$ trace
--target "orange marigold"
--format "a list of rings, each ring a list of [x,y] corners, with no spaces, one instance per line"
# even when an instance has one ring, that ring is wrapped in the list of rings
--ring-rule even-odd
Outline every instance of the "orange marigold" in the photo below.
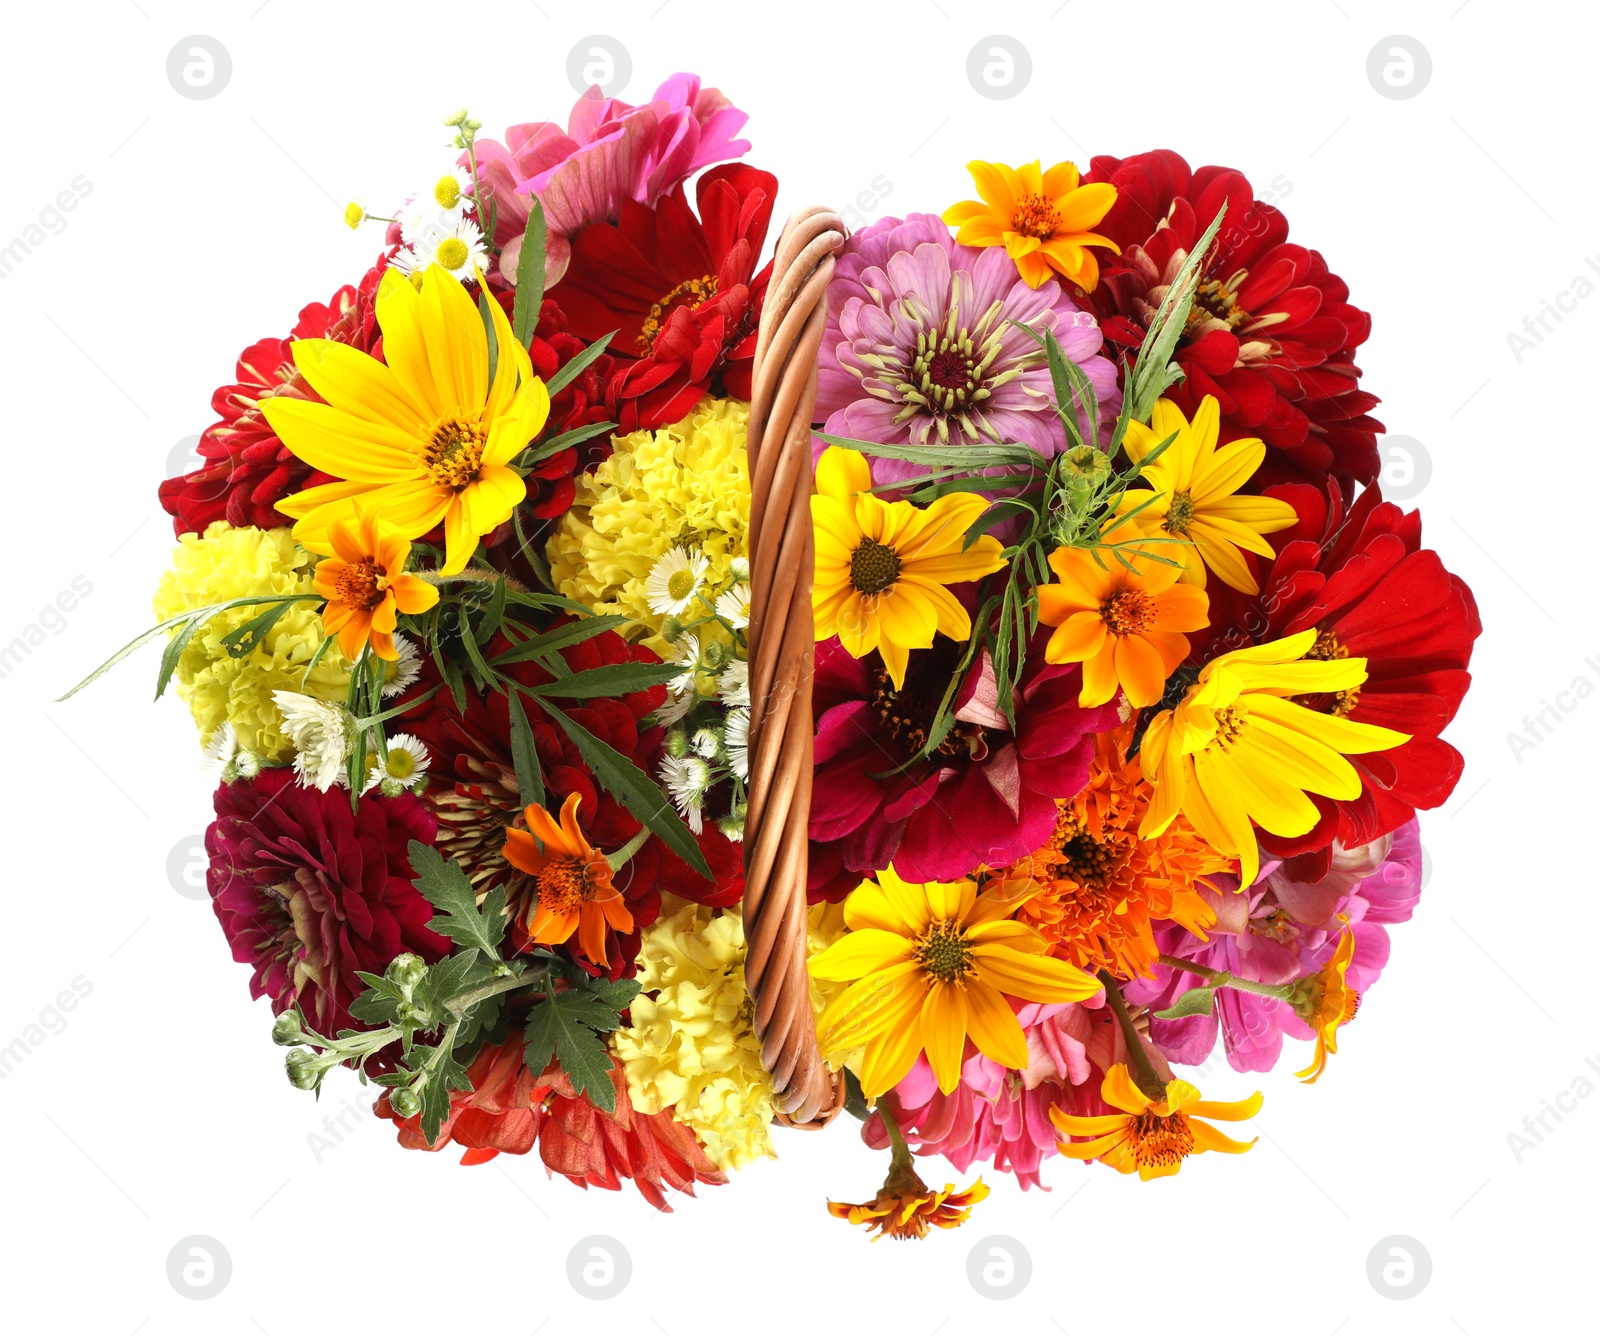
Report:
[[[1140,840],[1138,830],[1154,791],[1135,760],[1126,760],[1131,724],[1099,737],[1088,783],[1074,799],[1058,800],[1058,821],[1049,843],[1005,872],[1007,882],[1033,879],[1042,889],[1021,904],[1016,917],[1036,929],[1051,945],[1051,954],[1091,972],[1104,968],[1125,979],[1150,973],[1158,954],[1152,928],[1154,920],[1174,920],[1203,939],[1216,916],[1198,888],[1202,877],[1234,868],[1234,861],[1214,851],[1183,818],[1178,818],[1158,837]]]
[[[951,1229],[965,1222],[973,1205],[988,1197],[988,1190],[981,1178],[958,1193],[950,1183],[941,1191],[929,1188],[908,1161],[903,1164],[897,1160],[879,1192],[871,1202],[856,1204],[828,1201],[828,1210],[833,1216],[867,1228],[874,1238],[917,1239],[925,1237],[931,1227]]]

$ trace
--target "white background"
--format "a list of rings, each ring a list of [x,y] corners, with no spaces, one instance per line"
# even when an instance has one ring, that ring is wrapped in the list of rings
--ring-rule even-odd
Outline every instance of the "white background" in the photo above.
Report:
[[[5,952],[0,974],[0,1048],[81,977],[93,992],[0,1083],[0,1268],[7,1330],[98,1335],[450,1329],[514,1334],[594,1322],[677,1336],[717,1329],[963,1331],[980,1322],[1073,1333],[1195,1326],[1244,1333],[1495,1333],[1596,1329],[1590,1217],[1600,1098],[1579,1100],[1519,1162],[1507,1138],[1600,1059],[1594,976],[1593,765],[1600,701],[1584,700],[1518,759],[1507,735],[1580,676],[1600,685],[1593,579],[1595,463],[1592,363],[1600,300],[1585,300],[1519,363],[1506,338],[1600,253],[1591,139],[1599,24],[1576,5],[1308,0],[1260,5],[863,2],[798,5],[649,0],[362,4],[321,0],[9,4],[0,55],[0,108],[8,127],[0,245],[81,174],[93,191],[0,285],[6,579],[0,583],[0,644],[82,575],[93,591],[0,685],[5,725]],[[187,715],[174,699],[150,706],[153,652],[65,705],[52,698],[149,621],[149,600],[172,543],[154,493],[174,445],[208,425],[207,400],[241,349],[364,272],[379,238],[344,230],[338,208],[358,194],[379,210],[434,179],[450,157],[438,118],[465,102],[487,127],[566,116],[568,51],[596,30],[626,45],[636,102],[673,70],[695,69],[750,113],[751,160],[781,176],[779,210],[879,193],[866,215],[939,208],[968,195],[967,158],[1050,161],[1163,147],[1242,169],[1289,213],[1292,239],[1321,249],[1375,323],[1359,359],[1389,429],[1424,443],[1426,538],[1475,589],[1486,623],[1465,708],[1448,735],[1468,758],[1457,796],[1423,824],[1432,875],[1414,922],[1394,929],[1394,958],[1318,1087],[1272,1073],[1250,1155],[1190,1160],[1178,1179],[1150,1184],[1051,1160],[1044,1194],[1000,1182],[966,1227],[913,1246],[875,1245],[823,1212],[824,1197],[870,1197],[883,1165],[844,1125],[821,1137],[779,1133],[782,1157],[659,1218],[633,1193],[582,1192],[513,1157],[474,1169],[396,1148],[387,1125],[353,1114],[319,1160],[307,1138],[359,1100],[355,1081],[331,1080],[321,1107],[292,1088],[207,903],[167,874],[169,851],[194,844],[210,810]],[[1027,45],[1032,82],[1012,101],[981,98],[965,77],[968,51],[997,29]],[[1415,37],[1432,56],[1432,82],[1411,100],[1382,98],[1365,75],[1369,50],[1391,33]],[[164,73],[169,49],[196,32],[225,44],[233,75],[213,100],[180,98]],[[1033,1279],[1019,1297],[997,1304],[967,1281],[967,1256],[985,1235],[1005,1235],[1032,1256]],[[615,1238],[633,1258],[629,1287],[603,1304],[569,1286],[565,1261],[581,1237]],[[1427,1289],[1398,1303],[1368,1283],[1368,1252],[1390,1234],[1420,1240],[1433,1261]],[[190,1234],[221,1241],[232,1280],[204,1303],[168,1284],[167,1254]],[[1216,1061],[1201,1081],[1210,1097],[1240,1098],[1258,1085]]]

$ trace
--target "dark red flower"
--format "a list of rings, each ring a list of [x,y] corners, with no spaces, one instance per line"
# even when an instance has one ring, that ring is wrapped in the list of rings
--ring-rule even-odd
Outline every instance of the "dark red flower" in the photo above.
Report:
[[[707,391],[748,399],[759,312],[771,265],[756,274],[755,267],[770,221],[778,183],[770,173],[739,164],[710,169],[697,181],[698,218],[688,204],[681,184],[651,208],[625,201],[617,224],[597,223],[574,238],[570,267],[552,293],[581,339],[593,340],[615,331],[614,350],[640,360],[622,365],[608,385],[608,406],[624,431],[658,427],[682,418]]]
[[[891,864],[906,881],[953,881],[970,875],[978,865],[1005,866],[1044,844],[1055,825],[1058,799],[1075,795],[1087,780],[1095,733],[1115,727],[1118,717],[1114,704],[1084,710],[1076,703],[1082,685],[1077,665],[1046,665],[1040,642],[1020,685],[1015,734],[995,707],[993,674],[986,655],[970,672],[956,698],[956,722],[933,758],[907,765],[922,747],[960,650],[955,642],[941,639],[932,650],[912,651],[904,687],[897,691],[876,654],[857,661],[834,639],[816,647],[815,698],[818,719],[810,826],[813,891],[837,892],[847,872],[866,876]]]
[[[1366,657],[1368,678],[1357,691],[1305,698],[1300,702],[1330,713],[1411,734],[1410,741],[1387,751],[1349,757],[1364,780],[1361,796],[1339,803],[1312,795],[1323,816],[1313,830],[1293,840],[1262,833],[1263,847],[1276,857],[1291,859],[1290,870],[1300,880],[1316,880],[1325,874],[1332,840],[1349,849],[1374,840],[1411,820],[1417,809],[1435,808],[1447,800],[1462,772],[1462,757],[1438,736],[1455,715],[1470,681],[1469,660],[1482,625],[1470,588],[1445,569],[1436,552],[1422,547],[1420,516],[1383,500],[1377,486],[1365,489],[1347,515],[1336,487],[1324,498],[1308,485],[1275,489],[1299,509],[1303,521],[1279,552],[1255,609],[1211,649],[1210,654],[1315,629],[1320,633],[1310,658]]]
[[[298,1003],[311,1026],[330,1036],[342,1028],[365,1028],[349,1015],[348,1006],[364,989],[356,971],[382,973],[396,955],[410,950],[431,963],[448,953],[451,943],[425,926],[436,911],[414,886],[407,846],[412,839],[432,844],[437,825],[422,801],[407,794],[393,798],[362,796],[353,812],[346,790],[321,791],[301,786],[290,768],[271,768],[250,779],[221,784],[215,795],[216,820],[206,832],[208,892],[236,960],[252,966],[252,997],[269,996],[275,1015]]]
[[[524,505],[535,519],[552,520],[569,510],[575,493],[575,475],[594,468],[610,454],[610,434],[601,433],[575,445],[570,446],[536,465],[526,478],[528,495]],[[607,421],[606,386],[617,361],[607,354],[602,354],[552,397],[551,408],[543,436],[549,440],[573,430]],[[590,346],[568,330],[568,320],[556,301],[546,297],[529,351],[535,374],[546,382]]]
[[[1368,415],[1379,401],[1361,389],[1354,354],[1370,333],[1370,316],[1350,303],[1346,284],[1330,271],[1320,252],[1287,242],[1288,222],[1276,207],[1256,199],[1248,179],[1235,170],[1210,165],[1193,172],[1178,153],[1161,149],[1124,159],[1096,156],[1085,182],[1110,182],[1119,190],[1116,203],[1096,229],[1118,243],[1123,254],[1103,259],[1100,285],[1080,299],[1099,318],[1106,341],[1133,355],[1167,286],[1224,203],[1228,207],[1175,359],[1188,376],[1168,394],[1190,416],[1207,393],[1219,399],[1223,442],[1257,436],[1273,447],[1256,485],[1334,473],[1348,498],[1352,480],[1371,484],[1378,472],[1376,437],[1383,426]]]
[[[665,1194],[674,1190],[693,1195],[695,1183],[722,1185],[727,1177],[711,1162],[691,1131],[666,1111],[646,1115],[634,1109],[621,1070],[613,1068],[616,1109],[609,1115],[578,1095],[556,1065],[536,1076],[524,1064],[522,1032],[513,1030],[502,1044],[486,1046],[467,1069],[472,1091],[451,1093],[451,1110],[434,1145],[427,1144],[417,1115],[404,1120],[394,1114],[386,1093],[377,1102],[373,1112],[396,1123],[400,1145],[410,1149],[438,1151],[451,1142],[464,1148],[462,1164],[481,1164],[501,1153],[526,1154],[537,1144],[548,1171],[562,1174],[580,1186],[619,1190],[623,1179],[630,1179],[657,1210],[670,1211]]]
[[[241,353],[236,368],[236,383],[215,390],[211,407],[220,418],[202,434],[198,450],[207,463],[188,474],[160,483],[159,503],[174,519],[174,533],[203,532],[209,524],[221,519],[234,526],[275,527],[291,522],[275,508],[281,499],[326,479],[290,453],[267,424],[260,404],[277,395],[322,402],[296,369],[290,349],[296,338],[326,338],[373,354],[380,340],[372,303],[386,263],[381,258],[356,287],[342,286],[327,303],[306,305],[288,338],[264,338]]]

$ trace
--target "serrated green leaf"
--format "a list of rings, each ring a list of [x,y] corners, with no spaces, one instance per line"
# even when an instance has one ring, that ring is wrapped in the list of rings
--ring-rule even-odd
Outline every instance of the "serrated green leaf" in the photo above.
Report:
[[[542,205],[536,197],[530,197],[530,209],[517,264],[517,282],[512,321],[513,333],[525,349],[530,346],[538,323],[544,292],[547,239],[547,226]]]
[[[475,947],[491,959],[499,960],[499,945],[506,927],[505,898],[502,890],[491,891],[479,909],[476,895],[463,869],[453,860],[447,860],[434,848],[414,840],[407,846],[411,865],[417,874],[413,884],[440,913],[426,926],[463,946]]]
[[[641,986],[637,979],[625,978],[614,980],[597,978],[588,980],[582,987],[596,996],[614,1013],[619,1013],[627,1009],[638,996]],[[620,1021],[620,1016],[614,1015],[612,1024],[606,1028],[614,1028]]]
[[[1160,1019],[1177,1019],[1194,1016],[1208,1016],[1213,1013],[1216,988],[1205,986],[1201,986],[1187,991],[1178,998],[1172,1007],[1151,1014]]]
[[[542,1073],[554,1058],[577,1092],[608,1113],[615,1111],[615,1091],[611,1080],[612,1060],[600,1032],[616,1026],[616,1012],[596,995],[575,989],[562,993],[553,993],[531,1007],[524,1022],[525,1062],[531,1072]]]
[[[466,1069],[450,1054],[428,1049],[430,1068],[428,1075],[421,1084],[421,1128],[430,1147],[436,1143],[442,1126],[450,1111],[450,1093],[452,1089],[470,1091],[472,1087],[466,1076]]]

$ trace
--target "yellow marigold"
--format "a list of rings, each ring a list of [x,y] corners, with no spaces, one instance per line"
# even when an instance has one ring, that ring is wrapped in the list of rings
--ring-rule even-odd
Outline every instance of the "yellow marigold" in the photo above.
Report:
[[[304,682],[305,669],[325,637],[317,598],[291,605],[249,654],[232,659],[222,644],[224,638],[264,609],[245,605],[218,615],[196,632],[180,658],[175,675],[179,695],[188,702],[204,741],[224,722],[232,724],[240,745],[268,764],[286,763],[294,757],[294,746],[281,730],[282,716],[273,701],[273,692],[281,690],[342,702],[346,695],[351,664],[333,645]],[[154,614],[161,620],[211,604],[254,595],[315,594],[312,577],[317,558],[297,545],[287,527],[264,530],[216,521],[202,535],[184,534],[174,552],[173,568],[163,576],[154,599]]]
[[[661,919],[643,935],[637,977],[642,990],[631,1009],[632,1026],[615,1031],[611,1046],[623,1064],[634,1108],[650,1114],[671,1107],[678,1119],[694,1129],[712,1161],[725,1170],[775,1156],[768,1129],[776,1110],[771,1080],[760,1060],[760,1045],[752,1026],[753,1003],[744,984],[745,939],[740,915],[688,903]],[[843,931],[842,917],[833,906],[819,905],[810,912],[811,950],[817,952]],[[813,1005],[819,1009],[824,997],[813,987]]]
[[[644,583],[658,559],[674,546],[701,553],[708,561],[705,583],[715,589],[731,584],[733,560],[746,558],[750,495],[746,448],[748,406],[740,401],[706,398],[683,420],[655,431],[641,431],[614,438],[614,451],[597,469],[576,478],[576,499],[547,544],[547,555],[558,591],[601,613],[625,615],[650,633],[644,643],[669,658],[673,650],[660,635],[664,615],[651,611]]]

